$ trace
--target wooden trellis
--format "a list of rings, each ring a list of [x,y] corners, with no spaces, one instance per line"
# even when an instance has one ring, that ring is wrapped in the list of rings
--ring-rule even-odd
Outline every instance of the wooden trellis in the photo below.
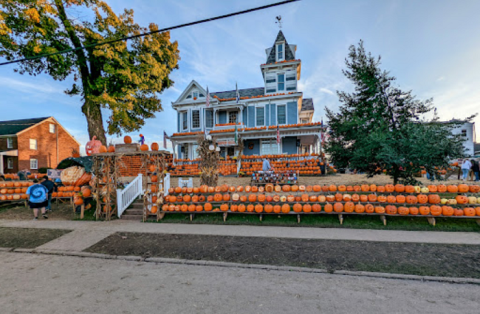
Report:
[[[117,208],[116,197],[116,193],[119,175],[119,171],[120,163],[118,159],[118,155],[114,153],[106,153],[102,154],[95,154],[93,157],[93,170],[94,176],[93,194],[96,200],[96,208],[95,215],[96,219],[111,220],[112,216],[116,214]]]
[[[143,197],[143,202],[144,206],[143,217],[144,222],[153,217],[157,221],[164,217],[164,212],[163,214],[160,209],[164,202],[165,186],[165,175],[167,167],[166,157],[164,152],[158,152],[155,151],[151,152],[141,152],[142,168],[145,172],[145,176],[143,182],[143,188],[144,192]],[[157,179],[153,182],[152,178],[156,178]]]

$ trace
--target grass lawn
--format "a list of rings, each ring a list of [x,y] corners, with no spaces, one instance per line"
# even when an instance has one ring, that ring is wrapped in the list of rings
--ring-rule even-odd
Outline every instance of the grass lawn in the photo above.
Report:
[[[196,214],[192,222],[188,214],[171,214],[167,213],[164,218],[159,223],[211,224],[242,225],[310,227],[329,228],[381,229],[386,230],[428,231],[447,231],[480,232],[480,227],[474,219],[444,218],[436,218],[436,226],[430,225],[425,217],[393,217],[387,216],[387,224],[385,227],[378,216],[356,215],[344,215],[344,222],[341,226],[337,215],[301,215],[301,222],[298,224],[296,215],[263,215],[263,221],[259,221],[259,215],[255,214],[229,214],[225,223],[223,219],[222,213],[202,214]]]

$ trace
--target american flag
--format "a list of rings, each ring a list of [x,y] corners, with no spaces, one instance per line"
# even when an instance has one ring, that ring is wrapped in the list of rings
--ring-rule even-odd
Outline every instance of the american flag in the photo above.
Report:
[[[168,136],[164,130],[164,139],[163,143],[164,149],[167,149],[167,142]]]
[[[210,104],[210,98],[208,86],[207,85],[206,98],[206,108],[208,108]]]
[[[277,124],[277,144],[280,144],[280,134],[279,127]]]
[[[238,85],[236,82],[236,102],[238,105],[240,98],[240,97],[238,89]]]

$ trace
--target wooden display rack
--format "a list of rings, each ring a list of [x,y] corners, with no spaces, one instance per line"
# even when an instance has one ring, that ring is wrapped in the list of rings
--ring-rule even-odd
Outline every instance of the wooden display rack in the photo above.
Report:
[[[111,220],[116,212],[116,191],[118,182],[120,162],[119,159],[122,154],[112,153],[105,153],[101,154],[97,154],[93,155],[93,172],[95,176],[94,180],[93,193],[97,201],[96,204],[96,210],[95,215],[96,219]]]
[[[163,218],[164,214],[160,209],[164,202],[165,182],[165,172],[168,163],[166,157],[166,152],[162,151],[154,151],[150,152],[142,152],[141,156],[142,164],[142,169],[144,169],[146,175],[143,181],[143,188],[144,192],[143,199],[144,206],[143,217],[143,222],[147,221],[149,217],[153,216],[157,221]],[[152,182],[151,179],[153,175],[157,176],[156,182]],[[153,205],[157,207],[156,213],[151,212]],[[157,198],[156,202],[153,201],[155,196]]]

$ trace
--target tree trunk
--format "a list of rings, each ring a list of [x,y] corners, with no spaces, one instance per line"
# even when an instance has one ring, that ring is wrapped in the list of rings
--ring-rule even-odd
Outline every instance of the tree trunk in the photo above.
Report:
[[[107,146],[105,131],[103,126],[103,122],[101,110],[99,104],[94,104],[86,100],[82,108],[82,112],[85,114],[87,121],[89,137],[92,139],[94,135],[103,145]]]

